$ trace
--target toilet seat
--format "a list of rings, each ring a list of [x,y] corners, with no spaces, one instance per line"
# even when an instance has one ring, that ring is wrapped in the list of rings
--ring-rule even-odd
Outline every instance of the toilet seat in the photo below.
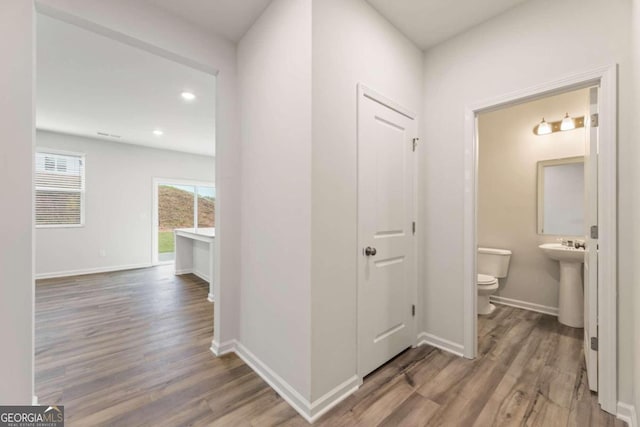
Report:
[[[496,284],[498,283],[498,280],[494,276],[482,274],[478,274],[477,277],[477,285],[484,286],[484,287]]]

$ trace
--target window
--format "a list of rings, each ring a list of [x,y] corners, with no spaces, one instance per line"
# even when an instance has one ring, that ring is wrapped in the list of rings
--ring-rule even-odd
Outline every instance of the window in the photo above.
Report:
[[[41,151],[36,153],[35,160],[35,213],[37,227],[61,227],[80,226],[84,224],[84,200],[85,188],[84,155],[78,154],[65,154]]]
[[[156,251],[154,257],[154,262],[171,262],[174,258],[175,245],[174,238],[174,230],[178,228],[215,228],[215,201],[216,193],[213,183],[199,182],[184,180],[154,179],[155,203],[154,219]]]

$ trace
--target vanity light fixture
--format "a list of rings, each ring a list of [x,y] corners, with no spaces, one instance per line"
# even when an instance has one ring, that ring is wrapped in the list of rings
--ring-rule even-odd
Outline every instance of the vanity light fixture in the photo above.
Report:
[[[571,130],[584,127],[585,118],[584,116],[573,118],[566,113],[565,117],[561,120],[550,122],[546,122],[544,117],[541,122],[533,128],[533,133],[538,136],[545,135],[557,132]]]
[[[575,124],[573,119],[566,113],[566,114],[562,121],[561,120],[560,130],[562,130],[562,131],[575,129]]]
[[[552,133],[552,130],[550,125],[548,122],[547,123],[543,117],[542,120],[539,125],[537,125],[535,129],[534,127],[534,132],[538,135],[544,135]]]

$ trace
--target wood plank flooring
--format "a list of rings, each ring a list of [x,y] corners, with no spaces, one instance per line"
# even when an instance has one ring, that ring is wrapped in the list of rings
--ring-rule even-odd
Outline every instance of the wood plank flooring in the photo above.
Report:
[[[64,404],[68,426],[307,426],[306,422],[275,392],[234,354],[216,358],[209,351],[213,330],[213,306],[207,301],[208,285],[194,276],[173,276],[171,267],[156,268],[37,281],[36,290],[36,391],[41,404]],[[506,307],[499,307],[492,315],[481,317],[479,323],[479,357],[472,361],[459,358],[429,346],[408,350],[368,376],[360,389],[314,424],[321,426],[620,426],[624,424],[598,408],[596,396],[588,391],[581,348],[581,331],[562,326],[553,317]]]

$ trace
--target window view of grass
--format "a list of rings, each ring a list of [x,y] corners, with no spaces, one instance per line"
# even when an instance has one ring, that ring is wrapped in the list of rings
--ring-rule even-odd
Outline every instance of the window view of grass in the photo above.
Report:
[[[158,241],[158,252],[161,254],[170,254],[174,252],[174,237],[173,230],[177,228],[194,228],[194,207],[195,187],[191,186],[173,185],[160,185],[158,188],[158,214],[159,218]],[[214,227],[215,223],[215,197],[212,188],[210,192],[204,188],[200,188],[198,196],[198,227]]]
[[[162,231],[158,233],[159,253],[169,253],[174,252],[174,235],[173,231]]]

